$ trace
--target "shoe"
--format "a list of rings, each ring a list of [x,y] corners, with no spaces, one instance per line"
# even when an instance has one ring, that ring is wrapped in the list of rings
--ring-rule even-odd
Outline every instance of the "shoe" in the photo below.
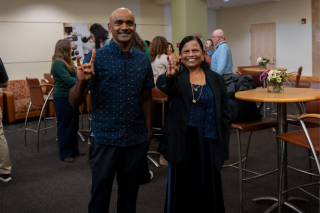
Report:
[[[153,176],[153,172],[151,171],[149,171],[150,175],[150,180],[152,180],[154,175]]]
[[[12,180],[12,178],[10,174],[0,174],[0,180],[4,182],[8,182]]]
[[[74,162],[74,159],[71,157],[69,157],[62,160],[65,162],[71,163]]]
[[[85,155],[85,152],[83,152],[79,151],[79,155],[77,156],[81,156]]]

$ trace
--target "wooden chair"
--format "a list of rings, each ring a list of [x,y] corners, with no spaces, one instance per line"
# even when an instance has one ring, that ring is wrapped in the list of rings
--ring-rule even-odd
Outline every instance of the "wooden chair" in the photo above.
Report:
[[[319,138],[320,131],[320,127],[312,128],[307,129],[307,128],[304,122],[305,119],[312,118],[319,120],[320,118],[320,114],[306,114],[299,117],[298,119],[302,126],[303,130],[302,130],[281,134],[276,137],[286,142],[282,146],[281,156],[285,156],[281,160],[281,164],[280,171],[282,175],[285,172],[284,163],[286,156],[284,152],[286,144],[290,143],[299,147],[310,150],[315,161],[317,169],[317,174],[312,173],[312,169],[310,172],[310,168],[306,171],[299,171],[306,174],[314,176],[318,176],[318,180],[317,182],[305,184],[293,187],[285,191],[281,191],[282,194],[285,194],[296,189],[298,189],[318,199],[319,203],[318,212],[320,213],[320,197],[313,195],[305,190],[304,187],[308,187],[314,185],[319,185],[318,190],[320,193],[320,166],[319,161],[320,159],[316,152],[320,152],[320,136]],[[288,180],[284,180],[281,177],[280,187],[279,185],[279,190],[281,190],[283,185]],[[284,204],[293,206],[294,205],[288,202]],[[302,212],[298,207],[294,206],[294,207]],[[281,211],[281,204],[279,208],[279,211]]]
[[[297,88],[299,87],[300,79],[300,78],[302,74],[303,67],[301,65],[298,70],[299,71],[296,71],[288,73],[288,79],[287,77],[286,81],[289,86],[289,87],[293,87]],[[295,82],[293,82],[292,77],[295,76]]]
[[[287,118],[288,123],[296,125],[301,125],[300,121],[297,118],[305,114],[320,114],[320,100],[315,100],[317,101],[312,101],[306,102],[305,107],[305,113],[302,111],[300,111],[300,114],[294,115],[288,115]],[[317,119],[311,118],[308,118],[304,119],[304,122],[307,127],[319,127],[319,123]],[[317,89],[319,89],[319,93],[320,91],[320,82],[318,81],[312,81],[311,79],[310,84],[310,88]]]

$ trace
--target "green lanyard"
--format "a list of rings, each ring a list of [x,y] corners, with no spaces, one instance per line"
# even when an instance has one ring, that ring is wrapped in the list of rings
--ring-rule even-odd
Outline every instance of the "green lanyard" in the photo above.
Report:
[[[227,42],[224,41],[220,43],[219,43],[216,48],[216,51],[220,46],[221,45],[223,44]]]

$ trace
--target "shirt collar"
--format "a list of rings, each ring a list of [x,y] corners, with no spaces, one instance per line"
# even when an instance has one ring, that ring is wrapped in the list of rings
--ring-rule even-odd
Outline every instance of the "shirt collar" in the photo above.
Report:
[[[217,50],[218,48],[221,44],[227,43],[224,41],[220,42],[216,47]]]
[[[123,51],[120,46],[113,41],[113,39],[111,39],[110,44],[110,45],[115,51],[118,55],[119,56],[121,55]],[[135,48],[131,45],[130,51],[130,55],[133,53]]]

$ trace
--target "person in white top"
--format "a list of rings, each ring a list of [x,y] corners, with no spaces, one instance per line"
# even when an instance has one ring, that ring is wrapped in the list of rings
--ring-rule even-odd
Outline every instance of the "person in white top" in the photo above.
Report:
[[[152,41],[149,48],[151,60],[151,63],[153,71],[154,76],[156,77],[166,72],[168,64],[167,63],[167,48],[168,44],[167,39],[161,36],[156,36]]]

